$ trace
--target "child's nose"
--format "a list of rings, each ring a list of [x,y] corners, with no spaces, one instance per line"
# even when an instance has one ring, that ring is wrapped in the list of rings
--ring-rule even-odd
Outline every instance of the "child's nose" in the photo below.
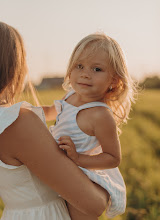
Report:
[[[84,78],[91,78],[91,74],[89,70],[85,70],[81,72],[81,77]]]

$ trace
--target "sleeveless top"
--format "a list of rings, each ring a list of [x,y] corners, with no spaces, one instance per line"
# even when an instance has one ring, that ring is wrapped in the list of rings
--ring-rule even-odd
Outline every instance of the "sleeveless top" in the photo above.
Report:
[[[2,216],[1,220],[54,220],[70,220],[67,208],[64,200],[55,192],[49,187],[39,180],[25,165],[15,166],[9,165],[0,160],[0,196],[4,203],[5,207]],[[18,118],[19,114],[20,108],[24,108],[28,109],[32,111],[39,116],[41,120],[45,123],[44,113],[41,107],[35,107],[30,104],[26,102],[20,102],[15,104],[10,107],[0,107],[0,134]]]
[[[72,89],[66,96],[64,100],[55,100],[54,102],[56,110],[58,114],[56,120],[56,124],[50,127],[50,131],[53,136],[58,144],[58,139],[62,136],[70,136],[75,145],[77,152],[80,153],[91,155],[97,154],[102,152],[102,149],[98,141],[95,136],[90,136],[83,132],[79,127],[76,120],[78,112],[84,109],[100,106],[105,107],[112,112],[109,106],[104,103],[100,102],[93,102],[87,103],[78,107],[74,106],[70,104],[66,101],[68,97],[76,92]],[[126,205],[126,188],[122,177],[120,172],[118,168],[107,169],[103,170],[91,170],[84,168],[80,167],[85,174],[94,182],[100,185],[108,191],[111,197],[111,203],[106,211],[106,215],[110,218],[112,218],[123,213],[124,213]]]

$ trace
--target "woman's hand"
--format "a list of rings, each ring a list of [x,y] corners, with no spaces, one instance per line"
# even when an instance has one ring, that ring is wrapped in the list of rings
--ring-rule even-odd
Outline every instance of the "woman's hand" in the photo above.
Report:
[[[58,141],[59,141],[58,143],[60,148],[64,150],[65,150],[65,153],[66,151],[68,157],[72,160],[78,165],[78,163],[79,155],[76,151],[75,145],[72,140],[69,136],[61,136]]]

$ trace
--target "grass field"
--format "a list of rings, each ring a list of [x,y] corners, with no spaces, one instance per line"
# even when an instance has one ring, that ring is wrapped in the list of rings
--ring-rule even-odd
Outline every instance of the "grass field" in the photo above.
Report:
[[[122,127],[122,133],[120,137],[122,148],[122,161],[120,166],[120,170],[124,178],[127,188],[127,208],[125,214],[124,214],[113,219],[116,220],[160,220],[160,179],[159,175],[160,159],[160,90],[148,90],[140,92],[138,100],[136,104],[133,106],[133,110],[130,115],[130,119],[127,124]],[[42,104],[52,104],[54,99],[60,99],[64,95],[64,91],[58,89],[53,91],[47,91],[39,92],[39,96]],[[3,206],[2,202],[0,200],[0,215],[2,214]],[[100,218],[100,220],[104,220],[107,219],[104,214]],[[30,98],[27,100],[30,101]]]

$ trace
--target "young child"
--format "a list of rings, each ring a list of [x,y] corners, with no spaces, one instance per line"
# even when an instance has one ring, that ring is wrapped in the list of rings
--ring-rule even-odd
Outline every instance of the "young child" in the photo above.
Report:
[[[123,179],[117,167],[120,163],[121,157],[121,148],[117,132],[119,125],[126,121],[128,116],[133,98],[133,93],[134,89],[132,81],[127,71],[125,60],[122,50],[116,41],[102,33],[87,36],[78,43],[73,52],[70,59],[68,69],[64,81],[63,88],[70,90],[62,100],[56,100],[53,106],[43,106],[46,118],[46,120],[54,120],[56,117],[56,124],[50,127],[50,131],[58,143],[60,148],[64,149],[70,159],[74,161],[91,180],[105,189],[110,195],[111,203],[107,209],[106,213],[108,217],[113,217],[124,212],[126,204],[126,191]],[[78,219],[78,214],[69,206],[71,217]],[[91,218],[82,218],[86,220]]]

